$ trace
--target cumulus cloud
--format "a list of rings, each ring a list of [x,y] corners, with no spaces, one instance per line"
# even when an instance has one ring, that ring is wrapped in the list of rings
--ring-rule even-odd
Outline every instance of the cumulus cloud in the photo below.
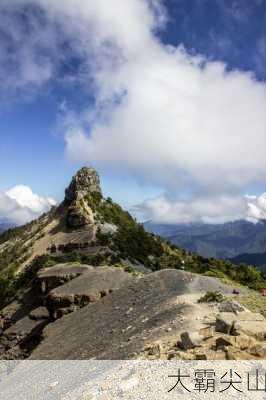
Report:
[[[62,3],[51,0],[15,0],[11,3],[38,5],[48,21],[42,30],[42,37],[49,37],[48,33],[57,35],[57,30],[71,41],[72,48],[83,60],[83,72],[87,78],[85,84],[93,91],[95,102],[87,107],[78,115],[66,112],[61,114],[61,125],[64,130],[67,151],[71,158],[93,164],[97,167],[118,170],[163,188],[167,194],[152,202],[159,208],[166,209],[165,214],[183,215],[184,220],[193,219],[216,220],[218,214],[220,221],[245,215],[247,207],[253,215],[258,202],[248,201],[240,195],[247,191],[249,185],[266,181],[266,148],[265,144],[266,126],[266,83],[256,81],[254,75],[239,70],[229,71],[225,63],[206,60],[203,56],[191,56],[182,45],[175,47],[162,44],[157,33],[167,23],[167,16],[161,0],[115,0],[111,3],[104,0],[66,0]],[[180,199],[180,193],[193,193],[186,201]],[[35,44],[30,54],[36,54]],[[57,46],[58,38],[52,42]]]
[[[22,185],[18,185],[4,192],[0,192],[0,220],[4,220],[16,225],[21,225],[26,223],[38,217],[43,213],[48,211],[52,206],[56,204],[55,200],[51,198],[45,198],[33,193],[31,189],[27,186]]]
[[[253,222],[257,222],[262,219],[266,220],[266,193],[264,193],[259,196],[245,196],[245,199],[247,204],[247,208],[246,219],[247,219]]]
[[[135,7],[123,7],[124,11],[129,11],[128,16],[116,18],[106,6],[104,11],[105,19],[100,6],[101,2],[94,3],[84,11],[84,17],[88,16],[88,24],[94,15],[96,41],[93,46],[98,62],[93,77],[98,89],[95,114],[90,111],[81,115],[81,120],[70,126],[66,136],[68,152],[73,158],[91,162],[98,166],[124,168],[134,175],[164,186],[171,191],[174,185],[179,190],[192,184],[209,191],[221,191],[245,188],[248,184],[266,179],[265,158],[265,125],[266,85],[256,81],[253,75],[239,71],[227,71],[226,65],[221,62],[209,62],[203,58],[189,56],[182,47],[175,48],[161,44],[153,32],[156,23],[149,8],[144,8],[148,17],[139,19],[140,1],[130,1]],[[101,24],[101,20],[113,20],[115,27],[114,33],[108,24]],[[126,28],[125,21],[131,21],[135,29]],[[104,44],[108,39],[111,44],[107,52]],[[84,129],[83,124],[90,121],[90,129]]]
[[[216,196],[207,195],[191,199],[183,200],[173,200],[164,195],[151,199],[149,199],[138,205],[132,208],[132,212],[142,221],[152,220],[154,222],[168,224],[184,224],[193,222],[218,224],[236,220],[245,219],[256,224],[259,220],[266,219],[266,193],[259,196],[244,196],[236,195],[232,196],[228,195]]]

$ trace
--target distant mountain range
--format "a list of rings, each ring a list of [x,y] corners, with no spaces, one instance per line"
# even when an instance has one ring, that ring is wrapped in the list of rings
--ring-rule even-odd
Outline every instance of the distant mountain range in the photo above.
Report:
[[[234,263],[238,263],[242,262],[259,266],[266,265],[266,220],[262,220],[256,224],[243,220],[231,222],[223,224],[205,224],[201,223],[181,224],[174,225],[158,224],[149,221],[144,224],[146,229],[161,236],[176,245],[199,254],[205,257],[211,257],[227,259],[231,259]]]
[[[10,223],[6,222],[1,222],[0,220],[0,234],[4,232],[9,229],[14,227],[14,225]]]

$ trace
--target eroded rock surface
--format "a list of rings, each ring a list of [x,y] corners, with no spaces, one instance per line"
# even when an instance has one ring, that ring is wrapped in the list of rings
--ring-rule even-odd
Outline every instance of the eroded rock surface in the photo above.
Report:
[[[98,359],[127,359],[140,357],[145,346],[158,340],[162,342],[162,346],[170,339],[177,343],[179,336],[182,332],[195,329],[195,322],[200,328],[204,327],[201,322],[196,321],[199,311],[203,306],[184,301],[178,299],[199,288],[205,290],[219,287],[225,293],[232,293],[232,287],[220,283],[217,279],[202,277],[197,275],[176,270],[162,270],[145,276],[134,281],[130,281],[122,287],[95,303],[90,304],[75,312],[65,316],[45,328],[42,341],[32,354],[32,359],[87,359],[96,357]]]
[[[69,186],[65,192],[65,200],[69,202],[76,201],[74,200],[80,199],[90,192],[96,192],[101,193],[100,182],[99,176],[96,170],[93,168],[82,167],[73,178]]]
[[[69,281],[85,273],[93,270],[94,268],[91,266],[83,264],[71,263],[61,263],[63,264],[58,264],[52,267],[40,270],[37,274],[37,280],[43,294],[44,293],[47,293],[52,289]]]
[[[65,284],[54,289],[48,294],[47,301],[47,306],[52,317],[55,318],[69,312],[73,311],[78,307],[84,306],[89,303],[93,303],[101,299],[101,298],[125,285],[130,281],[135,281],[136,279],[130,274],[119,268],[105,266],[107,267],[99,267],[87,272]]]

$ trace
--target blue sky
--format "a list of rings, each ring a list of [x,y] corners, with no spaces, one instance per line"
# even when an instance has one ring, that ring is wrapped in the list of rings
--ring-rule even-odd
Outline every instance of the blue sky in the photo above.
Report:
[[[89,10],[84,0],[79,0],[80,16],[75,14],[74,3],[70,0],[57,8],[48,0],[15,2],[11,5],[4,1],[0,8],[2,18],[0,24],[0,177],[0,191],[4,193],[8,188],[25,184],[42,197],[50,196],[58,201],[62,199],[65,186],[78,168],[91,163],[99,169],[105,193],[130,208],[135,205],[142,218],[164,219],[157,208],[166,210],[165,220],[178,221],[180,213],[188,215],[188,220],[199,219],[204,215],[215,220],[217,213],[224,213],[225,220],[242,217],[247,205],[238,199],[247,193],[258,196],[265,191],[264,162],[243,166],[241,160],[225,172],[221,163],[203,156],[193,164],[186,158],[196,159],[197,147],[187,154],[187,141],[193,141],[194,133],[180,138],[181,154],[184,158],[183,164],[176,164],[172,152],[173,138],[166,139],[170,129],[175,132],[174,118],[167,103],[167,92],[157,92],[166,102],[150,107],[158,89],[157,76],[168,87],[182,91],[182,81],[176,81],[172,63],[176,61],[176,77],[184,72],[184,81],[189,80],[190,63],[194,63],[192,80],[201,80],[202,89],[206,71],[206,87],[216,87],[217,81],[221,82],[214,94],[219,99],[219,93],[230,98],[230,91],[240,93],[233,104],[241,115],[247,106],[241,103],[241,97],[249,97],[254,106],[249,120],[255,119],[261,126],[265,121],[261,119],[265,91],[266,69],[266,3],[262,0],[180,0],[154,1],[142,9],[138,0],[130,0],[127,8],[121,10],[128,18],[128,28],[122,24],[120,16],[95,4]],[[162,118],[154,124],[159,128],[154,134],[154,142],[161,141],[164,145],[155,147],[142,144],[142,138],[146,137],[152,143],[151,125],[145,124],[162,109]],[[234,119],[231,126],[225,124],[228,134],[224,141],[236,134],[241,145],[241,123]],[[208,180],[198,178],[199,169],[205,175],[205,167],[224,177],[220,186],[216,186],[217,178],[212,171]],[[156,78],[156,83],[143,84],[136,78],[146,75],[149,62],[151,72]],[[188,106],[180,111],[180,119],[189,110],[189,96],[200,97],[191,94],[194,87],[188,89],[186,84],[184,101]],[[219,204],[210,216],[205,213],[211,199]],[[191,203],[192,211],[183,208],[189,192],[194,193]],[[118,137],[115,130],[132,130],[130,138]],[[232,121],[225,100],[219,107],[226,113],[225,120]],[[257,135],[251,128],[243,137],[244,142]],[[196,118],[194,126],[205,126],[207,111],[199,122]],[[182,133],[188,124],[186,119],[175,128]],[[206,153],[212,150],[212,139],[205,145]],[[240,150],[247,159],[249,146]],[[258,135],[258,147],[263,139],[262,130]],[[195,206],[195,199],[200,199],[204,206]],[[125,83],[125,75],[137,85]],[[160,63],[159,51],[167,58]],[[172,97],[178,106],[182,98]],[[100,45],[93,36],[103,37]],[[232,72],[228,77],[219,68]],[[231,158],[223,160],[230,166],[234,153]],[[142,13],[144,20],[138,21],[138,13]],[[133,36],[130,23],[137,31]],[[219,123],[215,120],[207,130]],[[159,149],[164,148],[165,153],[161,155]],[[173,125],[167,125],[173,117]],[[195,207],[201,210],[195,215]],[[203,100],[212,96],[212,91]],[[144,44],[140,44],[138,33]],[[147,97],[148,105],[143,101]]]

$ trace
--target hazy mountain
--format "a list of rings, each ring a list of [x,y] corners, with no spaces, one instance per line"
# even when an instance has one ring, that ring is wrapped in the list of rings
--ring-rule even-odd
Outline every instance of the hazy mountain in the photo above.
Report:
[[[176,245],[198,253],[205,257],[232,258],[240,254],[249,253],[266,253],[266,221],[262,220],[256,224],[243,220],[216,225],[212,224],[186,224],[174,225],[154,224],[151,222],[145,223],[145,228],[149,231],[160,235]]]
[[[240,264],[242,263],[252,265],[254,265],[265,271],[266,269],[266,252],[264,253],[246,253],[238,255],[230,259],[230,261],[236,264]]]
[[[14,224],[12,224],[8,222],[1,222],[0,220],[0,234],[14,227]]]

